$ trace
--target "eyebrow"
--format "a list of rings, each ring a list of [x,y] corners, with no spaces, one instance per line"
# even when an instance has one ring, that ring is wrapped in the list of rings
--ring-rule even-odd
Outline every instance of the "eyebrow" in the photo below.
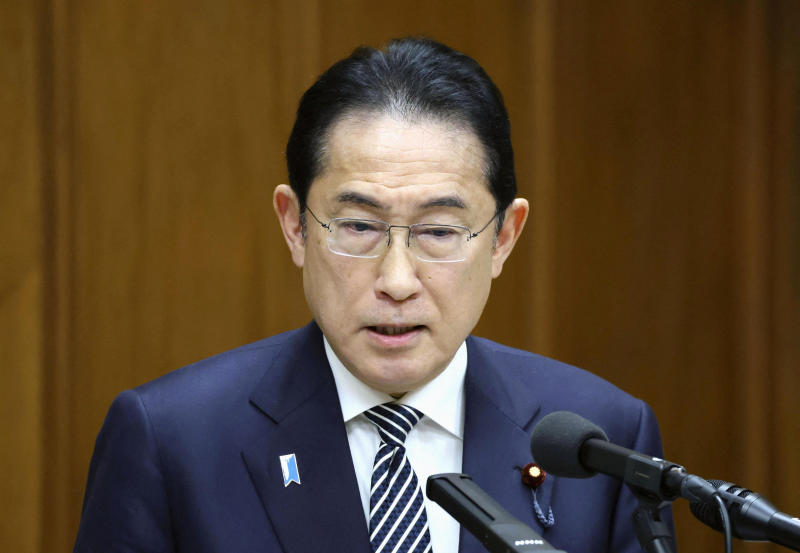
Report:
[[[338,203],[344,203],[365,206],[381,210],[387,209],[386,206],[369,197],[353,191],[347,191],[339,194],[336,199]],[[456,195],[449,195],[432,199],[419,205],[420,209],[428,209],[438,207],[449,207],[461,209],[465,209],[466,205],[462,199]]]
[[[338,195],[336,199],[338,203],[346,203],[365,206],[380,209],[387,209],[383,205],[368,197],[358,193],[350,191],[346,191]]]
[[[467,207],[461,198],[455,195],[450,196],[443,196],[426,202],[420,205],[421,209],[426,209],[436,207],[452,207],[462,209]]]

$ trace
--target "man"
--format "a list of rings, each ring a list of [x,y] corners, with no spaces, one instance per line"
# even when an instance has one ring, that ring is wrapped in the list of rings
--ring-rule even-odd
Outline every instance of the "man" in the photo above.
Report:
[[[499,276],[528,216],[528,203],[517,194],[508,120],[499,91],[474,60],[432,40],[404,39],[390,43],[384,51],[362,48],[330,68],[303,96],[287,149],[290,184],[276,187],[273,203],[294,263],[303,270],[305,295],[315,320],[307,326],[205,360],[118,396],[110,410],[94,452],[75,552],[437,551],[482,552],[482,546],[422,493],[429,474],[463,471],[521,520],[531,525],[555,546],[571,553],[639,551],[630,518],[636,501],[618,482],[603,476],[581,481],[547,476],[535,490],[522,483],[520,469],[530,462],[529,431],[544,414],[566,408],[602,425],[612,441],[637,450],[661,453],[656,421],[647,405],[582,370],[470,336],[487,300],[492,280]]]

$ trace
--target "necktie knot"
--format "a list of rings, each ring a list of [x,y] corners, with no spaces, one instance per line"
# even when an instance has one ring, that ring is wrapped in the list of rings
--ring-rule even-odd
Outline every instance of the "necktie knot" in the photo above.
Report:
[[[409,432],[419,421],[424,415],[418,410],[407,405],[392,403],[385,403],[364,411],[365,416],[377,427],[381,440],[392,447],[404,447],[404,443]]]

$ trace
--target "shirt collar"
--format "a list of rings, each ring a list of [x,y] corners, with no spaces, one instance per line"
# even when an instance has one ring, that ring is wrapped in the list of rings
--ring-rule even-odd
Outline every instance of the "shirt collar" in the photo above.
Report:
[[[431,420],[458,438],[463,439],[464,417],[464,381],[467,364],[467,351],[466,344],[462,342],[448,366],[432,380],[420,388],[409,392],[402,399],[402,403],[413,407],[421,411]],[[338,358],[325,337],[323,336],[325,350],[334,378],[345,424],[368,409],[387,402],[396,401],[390,395],[373,389],[353,375]]]

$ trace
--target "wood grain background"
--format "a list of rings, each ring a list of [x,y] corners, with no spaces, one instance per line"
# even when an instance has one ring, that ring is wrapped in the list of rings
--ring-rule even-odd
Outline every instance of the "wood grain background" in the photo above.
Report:
[[[604,1],[550,0],[454,1],[188,1],[13,0],[0,4],[0,282],[0,550],[45,553],[72,549],[93,441],[113,395],[191,361],[307,322],[299,274],[291,263],[271,208],[271,190],[286,179],[282,155],[299,95],[327,65],[363,43],[378,45],[397,35],[428,34],[478,58],[504,92],[512,119],[521,195],[533,201],[532,219],[494,292],[476,333],[586,367],[650,402],[660,418],[667,456],[698,474],[747,484],[790,513],[800,513],[800,290],[800,5],[794,0]],[[722,547],[722,537],[700,525],[680,502],[676,507],[680,550],[700,553]],[[739,551],[774,551],[765,544],[738,546]]]

